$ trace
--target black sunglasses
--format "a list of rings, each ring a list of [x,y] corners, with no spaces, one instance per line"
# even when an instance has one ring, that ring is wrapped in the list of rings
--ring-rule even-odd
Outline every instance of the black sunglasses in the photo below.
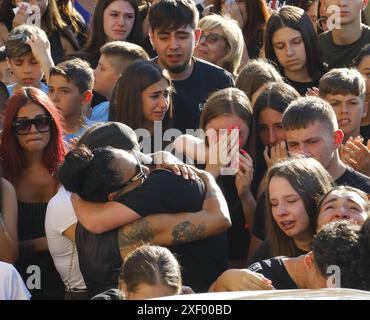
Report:
[[[133,151],[132,155],[133,154],[136,160],[136,173],[132,178],[121,185],[119,189],[122,189],[126,187],[131,184],[140,179],[146,180],[147,178],[147,176],[144,171],[142,166],[135,153]]]
[[[214,33],[210,33],[206,35],[205,34],[201,35],[200,39],[200,43],[204,38],[207,43],[213,44],[222,39],[226,41],[226,43],[228,43],[226,38],[223,36],[219,34]]]
[[[53,120],[51,117],[47,116],[45,117],[39,117],[31,119],[20,119],[13,121],[12,126],[17,134],[20,135],[26,135],[30,132],[32,125],[34,125],[39,133],[42,133],[50,131],[52,122]]]

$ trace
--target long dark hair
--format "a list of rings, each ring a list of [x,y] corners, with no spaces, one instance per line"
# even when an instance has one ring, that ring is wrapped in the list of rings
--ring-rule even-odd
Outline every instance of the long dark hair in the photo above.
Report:
[[[266,219],[266,234],[272,256],[296,256],[298,251],[293,239],[285,234],[280,228],[273,217],[270,201],[269,185],[273,177],[281,177],[286,179],[294,190],[296,191],[302,200],[307,214],[309,218],[309,228],[312,233],[312,240],[316,229],[316,216],[318,212],[318,206],[320,198],[332,187],[332,178],[324,168],[316,159],[300,157],[286,159],[277,163],[271,167],[268,171],[266,179],[266,212],[268,213]]]
[[[115,121],[123,123],[135,130],[140,128],[144,128],[145,121],[142,110],[142,92],[151,85],[163,79],[165,79],[171,87],[171,81],[167,73],[159,67],[159,65],[151,61],[139,60],[127,67],[117,82],[113,92],[109,110],[109,121]],[[170,98],[170,105],[163,120],[163,125],[164,131],[170,127],[172,116],[172,104]]]
[[[288,27],[301,33],[305,48],[306,56],[306,69],[312,80],[319,80],[322,75],[325,71],[318,43],[318,38],[311,21],[308,15],[300,8],[292,6],[284,6],[279,11],[272,14],[266,26],[265,35],[265,54],[266,58],[276,65],[282,74],[284,74],[284,70],[277,58],[273,46],[272,39],[275,32],[284,27]]]
[[[138,6],[136,0],[98,0],[92,19],[90,23],[91,30],[86,44],[81,51],[89,57],[93,57],[100,56],[100,49],[106,42],[106,35],[103,28],[104,22],[104,12],[107,7],[112,3],[116,1],[126,1],[131,5],[134,10],[135,14],[135,19],[133,27],[131,32],[126,41],[134,43],[140,45],[143,43],[142,37],[141,20],[138,14]]]

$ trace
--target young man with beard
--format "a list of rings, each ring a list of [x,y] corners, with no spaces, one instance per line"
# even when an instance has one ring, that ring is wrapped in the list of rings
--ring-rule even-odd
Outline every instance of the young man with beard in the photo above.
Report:
[[[162,67],[168,70],[175,88],[175,92],[173,96],[174,116],[174,127],[184,132],[187,129],[195,129],[199,127],[200,114],[203,109],[206,99],[212,92],[235,85],[231,74],[223,69],[193,57],[193,53],[196,43],[200,40],[201,30],[197,28],[199,14],[193,0],[158,0],[151,8],[149,14],[149,19],[150,29],[149,34],[152,45],[158,54],[157,61]]]

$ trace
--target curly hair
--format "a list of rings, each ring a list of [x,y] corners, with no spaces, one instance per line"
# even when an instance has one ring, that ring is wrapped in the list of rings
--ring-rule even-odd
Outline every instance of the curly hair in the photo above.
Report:
[[[346,288],[352,288],[359,289],[361,286],[361,282],[357,270],[358,270],[360,253],[360,226],[348,220],[342,220],[330,223],[324,226],[316,236],[312,244],[312,249],[315,262],[321,274],[326,278],[328,277],[327,271],[329,267],[334,265],[340,267],[341,287]]]

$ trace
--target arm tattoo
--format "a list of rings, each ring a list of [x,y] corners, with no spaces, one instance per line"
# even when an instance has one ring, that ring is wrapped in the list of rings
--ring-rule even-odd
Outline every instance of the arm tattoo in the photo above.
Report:
[[[188,221],[184,221],[174,226],[172,234],[173,238],[172,243],[172,245],[176,245],[185,243],[197,240],[202,239],[205,237],[206,228],[207,228],[205,224],[203,224],[195,225]]]
[[[124,226],[120,228],[118,235],[118,239],[120,248],[123,248],[131,246],[140,245],[146,243],[151,243],[154,237],[153,231],[151,226],[149,222],[144,218],[143,218]]]

